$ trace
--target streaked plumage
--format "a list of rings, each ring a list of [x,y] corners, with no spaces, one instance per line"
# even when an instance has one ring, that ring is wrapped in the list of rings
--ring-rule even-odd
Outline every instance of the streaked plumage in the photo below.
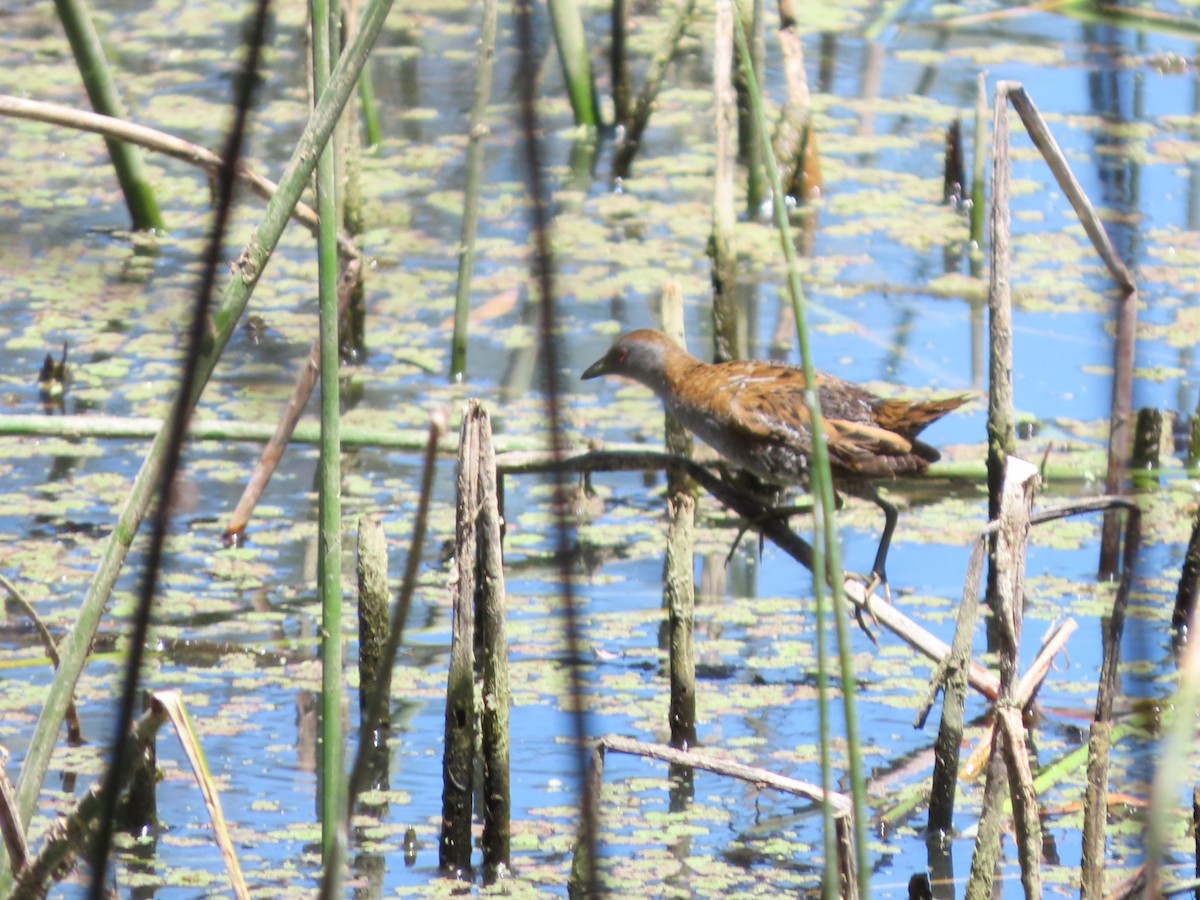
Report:
[[[804,397],[805,379],[801,369],[768,361],[701,362],[658,331],[643,329],[624,335],[581,376],[586,379],[613,374],[631,378],[652,389],[675,419],[737,466],[777,485],[806,484],[812,444],[811,418]],[[872,572],[886,583],[884,565],[897,510],[879,496],[870,482],[878,479],[922,474],[940,456],[936,449],[916,438],[926,426],[970,400],[969,394],[916,402],[879,397],[854,384],[825,373],[816,373],[822,423],[836,488],[876,502],[885,512],[885,528]]]

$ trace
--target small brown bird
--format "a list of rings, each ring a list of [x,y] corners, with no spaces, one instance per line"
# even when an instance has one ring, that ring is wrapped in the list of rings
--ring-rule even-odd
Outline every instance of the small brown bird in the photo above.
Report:
[[[708,364],[693,357],[660,332],[643,328],[620,337],[604,356],[582,373],[583,380],[611,374],[629,377],[651,389],[679,422],[733,463],[773,485],[806,485],[812,444],[811,419],[803,394],[806,384],[802,370],[775,362],[745,360]],[[887,583],[885,563],[898,515],[897,508],[877,494],[873,480],[924,473],[939,456],[938,450],[916,438],[926,426],[972,399],[966,394],[929,401],[885,400],[852,383],[819,371],[816,376],[822,423],[836,489],[873,502],[884,511],[885,523],[872,570],[871,587]]]

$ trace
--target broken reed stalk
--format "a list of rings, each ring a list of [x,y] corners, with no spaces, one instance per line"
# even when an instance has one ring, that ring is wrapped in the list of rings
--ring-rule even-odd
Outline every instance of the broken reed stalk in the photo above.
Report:
[[[596,869],[594,835],[589,835],[587,829],[581,825],[577,833],[572,852],[572,864],[567,886],[569,900],[590,900],[589,887],[590,876]],[[589,756],[589,764],[585,779],[584,790],[588,797],[592,810],[598,810],[602,787],[605,757],[603,747],[599,742],[592,746]]]
[[[696,0],[677,0],[671,25],[649,64],[643,84],[628,122],[623,140],[615,153],[613,165],[613,180],[620,180],[628,176],[631,164],[636,155],[656,99],[666,75],[668,67],[678,50],[679,43],[692,17]]]
[[[1003,795],[1007,784],[1012,801],[1023,887],[1029,900],[1040,897],[1040,825],[1027,762],[1023,727],[1015,697],[1019,660],[1025,555],[1030,522],[1030,509],[1037,482],[1037,467],[1014,457],[1009,459],[1004,473],[999,532],[994,543],[993,562],[997,575],[993,610],[999,642],[1000,695],[997,699],[998,714],[1003,717],[993,741],[984,792],[984,801],[966,894],[968,900],[990,897],[999,853]]]
[[[161,826],[157,816],[157,797],[156,786],[158,781],[156,737],[157,731],[133,739],[132,774],[122,800],[118,807],[117,828],[135,837],[153,833]],[[151,694],[147,691],[143,694],[142,713],[150,712],[154,702]]]
[[[263,450],[224,531],[223,537],[226,542],[240,544],[251,516],[284,454],[287,446],[294,438],[296,429],[319,378],[321,362],[321,340],[319,335],[311,342],[309,354],[302,365],[290,395],[274,431]],[[348,259],[338,283],[338,320],[345,316],[357,291],[361,290],[362,257]]]
[[[480,432],[469,405],[462,415],[456,482],[455,549],[450,580],[452,612],[452,628],[445,714],[445,742],[443,756],[442,820],[439,847],[439,867],[445,875],[456,876],[469,872],[472,847],[471,832],[475,739],[474,654],[474,612],[476,579],[478,499],[480,452]]]
[[[431,417],[423,460],[419,497],[414,515],[411,540],[400,589],[392,615],[386,643],[375,674],[371,679],[376,685],[388,679],[383,672],[392,668],[402,638],[419,572],[432,490],[438,444],[446,429],[445,415],[436,411]],[[360,741],[347,782],[347,802],[343,807],[344,818],[339,826],[344,835],[348,833],[350,818],[367,778],[369,770],[374,768],[380,754],[374,742]],[[363,734],[373,734],[385,717],[385,707],[390,701],[390,696],[376,690],[371,694],[369,706],[361,715],[367,724],[362,727]],[[335,872],[328,868],[324,871],[320,896],[322,900],[334,897]],[[386,772],[386,753],[383,766]]]
[[[812,193],[820,191],[821,183],[816,137],[810,122],[811,100],[804,63],[802,36],[799,31],[792,0],[779,0],[780,29],[779,38],[785,86],[785,100],[772,134],[771,146],[781,170],[781,183],[788,195],[802,202]]]
[[[766,787],[819,803],[828,802],[838,817],[847,816],[852,812],[851,800],[846,794],[825,791],[819,786],[775,773],[768,770],[717,757],[707,753],[679,749],[656,743],[645,742],[610,734],[597,739],[595,747],[600,753],[613,752],[627,754],[709,772]]]
[[[713,290],[712,315],[714,334],[714,361],[728,361],[742,356],[738,338],[737,258],[735,233],[736,217],[734,202],[736,100],[733,81],[734,35],[736,11],[734,0],[717,0],[713,65],[713,81],[715,124],[715,156],[713,186],[712,220],[708,251],[711,262],[711,281]]]
[[[466,156],[466,182],[460,233],[453,333],[451,348],[450,379],[456,383],[465,375],[468,329],[478,223],[478,215],[485,150],[484,140],[489,131],[485,123],[492,86],[492,72],[496,40],[497,0],[483,0],[482,15],[472,104],[468,119],[468,142]]]
[[[693,556],[695,501],[691,493],[694,485],[681,468],[672,466],[667,469],[667,495],[668,527],[663,569],[663,605],[668,610],[667,635],[669,662],[670,702],[668,716],[672,744],[681,747],[691,746],[696,741],[695,720],[694,600]],[[662,284],[661,299],[663,332],[686,350],[682,288],[677,282],[667,281]],[[693,438],[673,416],[664,412],[665,444],[672,455],[690,458],[694,448]]]
[[[975,541],[971,554],[949,655],[938,665],[931,679],[931,690],[917,727],[921,727],[938,687],[943,691],[942,714],[934,747],[934,765],[928,814],[928,829],[931,834],[952,835],[953,815],[963,735],[968,668],[971,662],[971,652],[987,541],[982,536]]]
[[[972,549],[950,654],[937,665],[931,677],[930,689],[917,717],[916,727],[922,727],[939,690],[943,692],[943,713],[934,749],[935,761],[932,778],[928,825],[931,832],[951,832],[962,736],[967,666],[971,665],[970,652],[984,555],[989,536],[998,530],[999,522],[993,521],[981,531]],[[1117,497],[1102,497],[1039,511],[1029,517],[1034,526],[1072,515],[1114,508],[1125,509],[1131,518],[1126,535],[1127,557],[1130,571],[1138,542],[1136,522],[1131,521],[1141,513],[1131,501]],[[1048,670],[1050,661],[1076,627],[1074,620],[1068,617],[1052,635],[1045,638],[1036,658],[1013,690],[1013,703],[1022,709],[1029,703]],[[1118,606],[1123,611],[1122,590],[1127,598],[1128,583],[1126,574],[1114,605],[1114,621]],[[1106,666],[1110,664],[1106,653]]]
[[[1003,94],[1011,103],[1072,207],[1098,255],[1116,282],[1120,292],[1116,310],[1112,400],[1105,490],[1108,495],[1119,493],[1125,480],[1125,468],[1130,446],[1134,349],[1136,338],[1138,291],[1131,274],[1119,258],[1094,208],[1071,171],[1066,159],[1037,108],[1022,86],[1015,82],[1001,82],[997,87],[997,96]],[[1120,540],[1120,521],[1118,511],[1106,515],[1102,532],[1099,569],[1101,577],[1114,578],[1117,572]]]
[[[1011,421],[1001,417],[1011,406],[1011,369],[1010,268],[1011,264],[1009,195],[1010,189],[1009,139],[1007,107],[1011,103],[1077,215],[1096,250],[1123,293],[1118,305],[1106,493],[1116,494],[1123,483],[1129,441],[1134,333],[1136,326],[1137,289],[1126,267],[1120,262],[1095,211],[1071,171],[1061,151],[1031,99],[1019,83],[1006,81],[996,84],[993,124],[992,258],[989,285],[989,307],[992,323],[992,350],[989,404],[989,518],[994,518],[1004,457],[1016,451]],[[1101,576],[1115,576],[1120,535],[1118,513],[1106,515],[1102,533],[1100,567]],[[993,579],[989,572],[989,599],[993,592]]]
[[[182,402],[183,412],[190,415],[236,325],[286,224],[290,210],[306,186],[314,168],[318,148],[328,139],[340,110],[390,9],[392,0],[370,0],[360,28],[332,74],[330,89],[323,95],[296,144],[291,159],[255,233],[243,251],[208,323],[211,330],[202,351],[195,386]],[[174,415],[162,425],[133,484],[116,526],[110,533],[74,628],[59,647],[63,660],[48,691],[17,782],[17,802],[23,822],[28,822],[39,794],[63,718],[114,583],[163,476],[166,446],[173,428]]]
[[[661,285],[661,319],[663,332],[681,348],[687,350],[682,288],[678,282],[668,279]],[[667,453],[673,456],[693,458],[694,443],[691,435],[670,413],[664,413],[664,443]],[[683,491],[690,490],[691,486],[684,473],[674,467],[667,467],[668,498],[672,497]]]
[[[1080,900],[1100,900],[1104,895],[1105,842],[1106,838],[1109,759],[1113,729],[1113,706],[1118,687],[1118,672],[1121,642],[1127,607],[1132,587],[1141,535],[1141,510],[1130,503],[1125,509],[1124,554],[1121,577],[1108,621],[1103,625],[1103,658],[1094,717],[1089,730],[1086,788],[1083,812]]]
[[[55,0],[56,9],[67,36],[90,102],[97,112],[121,119],[127,118],[127,112],[122,102],[100,38],[85,0]],[[151,185],[151,179],[142,159],[135,147],[106,137],[105,142],[135,230],[164,230],[165,225]]]
[[[1162,441],[1164,419],[1162,411],[1156,408],[1144,407],[1137,411],[1130,462],[1131,477],[1134,488],[1145,489],[1157,486],[1160,480],[1156,473],[1160,466],[1160,446]]]
[[[607,735],[598,739],[593,747],[587,780],[587,787],[595,802],[599,801],[606,752],[623,753],[668,763],[673,769],[701,770],[747,782],[758,787],[766,787],[826,805],[834,811],[836,851],[841,879],[837,894],[842,897],[853,898],[858,896],[855,869],[854,830],[851,823],[853,802],[843,794],[825,791],[819,786],[777,774],[768,770],[660,744],[639,741],[616,735]],[[574,899],[588,896],[582,888],[582,845],[577,845],[567,894]]]
[[[965,170],[963,158],[962,120],[957,118],[947,127],[944,144],[943,203],[960,209],[965,190]]]
[[[476,723],[474,680],[475,631],[478,623],[483,676],[482,703],[479,713],[483,759],[483,848],[486,881],[499,879],[510,865],[509,711],[511,700],[508,671],[504,584],[496,471],[489,418],[480,400],[470,399],[464,408],[460,430],[460,457],[458,462],[455,555],[451,579],[453,614],[450,670],[448,674],[443,770],[443,816],[439,860],[443,872],[456,875],[470,871]],[[476,616],[475,602],[478,594],[480,605]]]
[[[480,605],[478,626],[481,632],[482,672],[482,705],[480,710],[483,764],[483,833],[482,842],[485,884],[503,877],[510,866],[511,847],[510,733],[511,689],[509,679],[505,584],[503,570],[502,541],[494,447],[488,413],[478,400],[468,401],[466,414],[471,416],[479,435],[478,443],[480,455],[477,535]]]
[[[992,189],[990,227],[990,260],[988,294],[989,328],[989,378],[987,430],[988,438],[987,471],[989,521],[999,519],[1006,461],[1017,452],[1013,406],[1012,359],[1010,208],[1011,172],[1006,84],[997,85],[993,113],[992,154]],[[987,586],[987,602],[994,605],[997,588],[996,537],[990,541],[990,561]]]
[[[694,500],[690,494],[680,492],[669,499],[667,544],[664,562],[664,602],[668,611],[668,636],[670,679],[670,698],[668,718],[672,745],[683,748],[691,747],[696,742],[696,692],[694,646],[694,618],[695,600],[693,578],[693,546]]]
[[[359,631],[359,680],[360,742],[374,741],[374,733],[390,726],[390,711],[386,703],[382,704],[383,714],[377,721],[370,721],[365,714],[370,707],[372,695],[377,692],[388,698],[391,693],[391,665],[381,665],[387,640],[389,591],[386,541],[381,520],[365,514],[358,519],[357,584]]]

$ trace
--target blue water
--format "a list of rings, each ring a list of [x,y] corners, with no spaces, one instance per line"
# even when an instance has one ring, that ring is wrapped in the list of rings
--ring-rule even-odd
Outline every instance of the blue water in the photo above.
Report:
[[[961,224],[939,227],[943,128],[958,114],[971,134],[976,75],[1022,81],[1047,117],[1084,190],[1110,214],[1109,234],[1141,288],[1141,322],[1165,327],[1139,340],[1134,402],[1188,415],[1196,407],[1197,366],[1177,315],[1195,305],[1196,77],[1191,42],[1027,12],[945,31],[931,6],[914,4],[871,45],[853,30],[831,36],[827,75],[818,74],[822,36],[808,33],[804,45],[826,165],[825,195],[806,279],[816,364],[849,379],[947,391],[984,387],[968,301],[937,298],[927,285],[946,271],[942,240],[962,237]],[[520,377],[522,340],[513,340],[527,295],[521,161],[512,95],[516,58],[509,10],[502,11],[475,303],[517,287],[518,306],[472,331],[468,385],[458,388],[405,362],[415,352],[446,368],[463,174],[462,134],[471,97],[475,11],[459,7],[424,19],[397,8],[373,65],[387,139],[367,162],[369,358],[353,375],[363,389],[352,420],[419,428],[432,410],[474,395],[490,401],[498,435],[524,436],[537,426],[539,376]],[[312,722],[299,715],[317,688],[313,450],[289,452],[250,531],[255,555],[245,561],[221,548],[220,533],[258,448],[209,444],[191,451],[158,637],[227,644],[214,663],[167,651],[153,656],[146,685],[184,691],[255,893],[314,886],[318,874]],[[68,341],[76,374],[66,411],[158,416],[167,400],[206,217],[204,180],[181,164],[154,160],[172,232],[136,267],[100,141],[19,122],[10,130],[0,181],[38,188],[0,195],[0,312],[9,324],[0,358],[0,400],[9,412],[40,411],[34,378],[44,353]],[[711,183],[710,20],[703,18],[669,81],[624,190],[634,221],[609,213],[608,147],[583,181],[571,181],[569,117],[545,21],[544,150],[555,195],[565,406],[572,435],[657,443],[658,414],[650,395],[612,381],[579,383],[574,376],[603,352],[616,331],[652,325],[662,277],[684,283],[690,348],[700,356],[709,348],[707,233]],[[798,778],[818,782],[812,579],[781,552],[746,539],[727,570],[723,564],[733,529],[706,530],[696,572],[717,582],[697,608],[701,746]],[[1033,419],[1086,422],[1100,447],[1111,397],[1112,283],[1014,120],[1014,380],[1017,409]],[[820,874],[818,817],[807,803],[699,773],[691,806],[670,821],[702,825],[686,840],[664,837],[669,805],[665,767],[610,754],[601,841],[606,868],[633,867],[650,895],[724,896],[721,878],[697,863],[714,857],[765,895],[813,888]],[[569,745],[547,490],[526,475],[506,484],[513,668],[514,871],[542,893],[564,896],[574,823],[576,756]],[[666,740],[666,679],[660,643],[662,478],[598,473],[604,510],[575,533],[590,554],[577,580],[594,733]],[[145,445],[104,443],[102,453],[69,461],[69,447],[2,438],[0,536],[9,550],[0,567],[24,589],[58,636],[68,627]],[[441,544],[452,535],[453,469],[447,461],[438,468],[434,519],[396,684],[398,726],[391,749],[391,801],[375,844],[381,891],[412,893],[436,879],[444,684],[450,628]],[[274,421],[315,324],[310,240],[293,229],[249,308],[269,326],[261,345],[239,329],[205,397],[202,416]],[[222,56],[237,17],[216,14],[172,54],[181,8],[145,2],[106,9],[136,117],[152,125],[171,114],[164,102],[223,104],[232,63]],[[878,648],[854,627],[850,634],[873,805],[882,810],[900,788],[927,780],[935,725],[911,728],[930,667],[885,633]],[[897,605],[949,641],[969,553],[968,534],[987,515],[979,486],[955,484],[903,512],[889,567]],[[1185,489],[1157,504],[1125,647],[1124,698],[1167,696],[1173,669],[1165,626],[1193,508]],[[145,897],[221,895],[221,864],[177,741],[161,737],[159,815],[164,824]],[[366,449],[346,454],[346,582],[352,584],[354,519],[365,511],[383,516],[396,574],[407,546],[420,463],[414,454]],[[82,96],[49,10],[0,3],[15,39],[0,48],[0,89],[74,105]],[[1100,624],[1090,611],[1039,695],[1038,762],[1072,750],[1092,716]],[[278,11],[277,46],[251,153],[257,166],[277,176],[304,119],[301,23],[291,9]],[[1043,540],[1030,549],[1026,663],[1047,624],[1094,594],[1099,521],[1067,550]],[[95,749],[105,743],[118,669],[110,655],[88,668],[78,691],[89,748],[53,762],[34,829],[44,828],[65,770],[96,771]],[[930,865],[918,815],[874,837],[870,849],[874,894],[904,897],[909,875]],[[782,263],[757,253],[740,274],[753,355],[766,356],[784,300]],[[0,729],[14,780],[49,676],[41,663],[6,671],[10,711]],[[841,532],[847,567],[866,569],[882,523],[853,499]],[[935,445],[983,447],[983,403],[930,428]],[[1069,883],[1079,864],[1076,818],[1046,818],[1060,857],[1047,884]],[[1134,741],[1117,748],[1114,785],[1144,798],[1150,750]],[[216,148],[223,123],[196,116],[164,127]],[[13,627],[0,645],[11,660],[40,655],[27,629]],[[865,190],[904,197],[905,214],[886,217],[858,201]],[[256,221],[261,202],[245,198],[229,243],[231,257]],[[959,828],[973,824],[982,784],[960,785]],[[125,615],[140,571],[135,559],[120,580],[116,608]],[[606,11],[587,20],[602,79]],[[951,845],[953,873],[964,879],[973,843],[966,836]],[[767,85],[776,100],[782,91],[776,45],[768,38]],[[929,522],[951,501],[961,527],[948,538]],[[194,888],[157,885],[164,870],[193,870]],[[409,825],[419,836],[416,864],[405,866],[399,846]],[[1004,895],[1017,896],[1015,852],[1006,843]],[[1099,492],[1096,483],[1056,485],[1056,500]],[[1138,845],[1114,841],[1113,857],[1136,862]],[[603,528],[633,522],[637,539],[614,538]],[[1052,808],[1077,797],[1063,788],[1041,799]],[[128,886],[134,860],[124,855],[117,876]],[[968,719],[984,716],[983,701],[969,698]],[[1045,440],[1022,447],[1039,460]],[[747,245],[770,241],[748,229]]]

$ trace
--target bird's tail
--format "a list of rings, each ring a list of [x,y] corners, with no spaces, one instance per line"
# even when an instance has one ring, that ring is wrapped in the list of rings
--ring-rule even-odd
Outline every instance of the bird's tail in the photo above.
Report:
[[[877,424],[911,441],[927,426],[973,399],[972,394],[964,394],[935,400],[915,402],[895,399],[881,400],[876,407]]]

